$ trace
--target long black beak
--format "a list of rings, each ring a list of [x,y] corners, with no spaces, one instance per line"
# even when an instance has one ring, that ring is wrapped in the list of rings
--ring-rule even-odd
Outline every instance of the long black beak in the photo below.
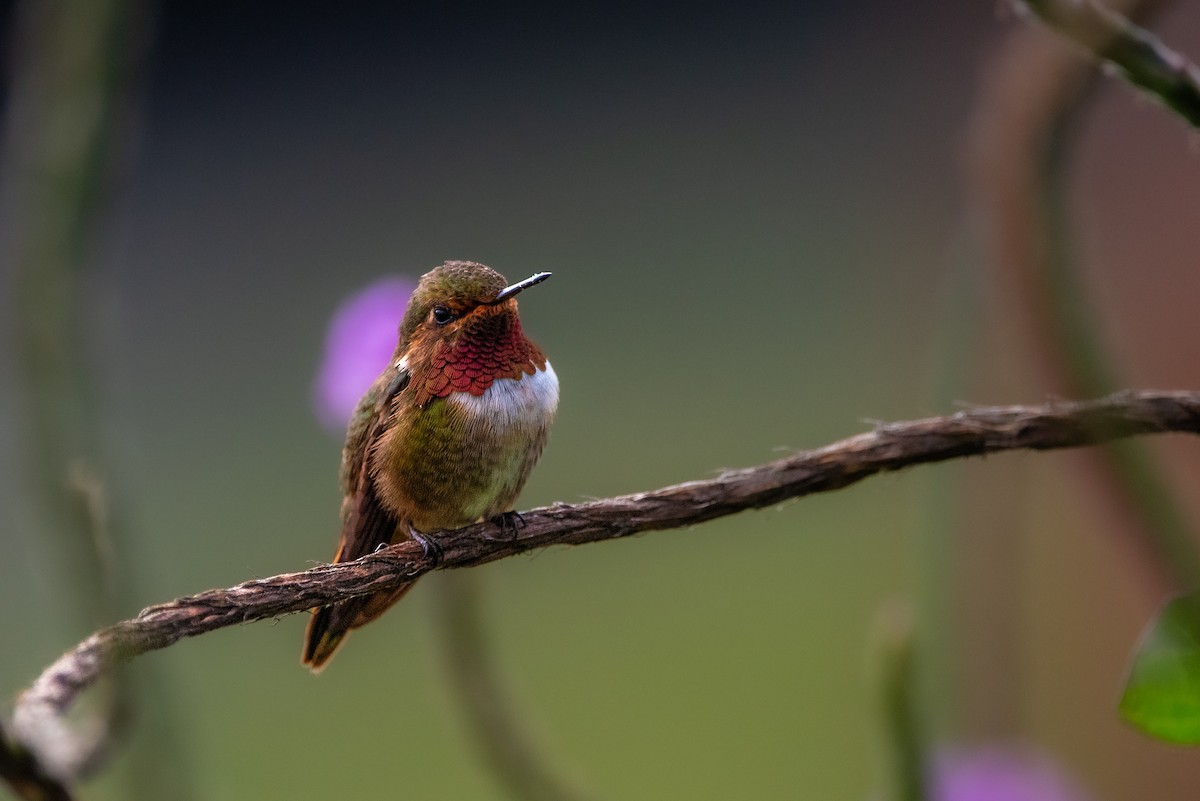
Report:
[[[500,291],[491,304],[497,304],[518,294],[528,288],[544,281],[553,274],[549,272],[540,272],[507,287]]]

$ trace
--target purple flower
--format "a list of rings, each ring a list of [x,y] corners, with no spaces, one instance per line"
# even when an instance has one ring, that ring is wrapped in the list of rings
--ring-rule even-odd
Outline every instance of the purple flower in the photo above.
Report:
[[[383,368],[395,349],[398,326],[416,282],[410,278],[398,275],[381,278],[345,300],[336,311],[327,332],[322,362],[318,370],[314,387],[313,402],[315,415],[324,427],[338,434],[343,433],[359,399]]]
[[[971,750],[944,751],[936,760],[930,795],[933,801],[1091,801],[1091,797],[1085,793],[1059,768],[1047,757],[1027,748],[990,746]]]

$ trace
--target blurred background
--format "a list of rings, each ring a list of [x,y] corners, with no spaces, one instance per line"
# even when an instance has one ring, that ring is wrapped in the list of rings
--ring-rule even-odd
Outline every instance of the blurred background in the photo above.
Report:
[[[10,341],[20,320],[58,319],[37,304],[69,293],[69,327],[84,345],[62,361],[85,389],[26,391],[39,380],[17,341],[0,353],[0,690],[8,700],[93,627],[171,598],[329,560],[337,538],[339,437],[318,424],[312,393],[328,323],[344,299],[385,274],[415,277],[448,258],[484,261],[513,280],[547,269],[555,278],[522,298],[524,327],[548,353],[563,384],[559,421],[520,507],[639,491],[761,462],[863,431],[873,422],[953,412],[961,404],[1037,403],[1067,391],[1041,368],[1036,333],[1022,323],[980,199],[980,139],[1009,122],[985,103],[1012,42],[1075,55],[992,2],[478,7],[285,3],[107,3],[48,46],[35,32],[60,23],[39,4],[2,4],[5,75],[1,315]],[[886,798],[893,781],[880,687],[879,609],[911,604],[921,711],[933,749],[1009,745],[1043,754],[1093,799],[1191,799],[1200,773],[1192,753],[1152,742],[1119,722],[1115,708],[1129,654],[1167,589],[1137,560],[1086,456],[1018,453],[885,475],[848,490],[682,530],[512,559],[477,570],[500,670],[549,761],[597,799]],[[185,798],[506,798],[478,758],[447,683],[433,632],[436,575],[351,643],[318,679],[297,664],[305,615],[215,632],[136,661],[130,738],[85,796]],[[1195,388],[1200,190],[1196,140],[1174,116],[1115,81],[1103,80],[1076,121],[1066,183],[1082,303],[1123,386]],[[63,543],[40,495],[35,414],[66,398],[84,407],[80,434],[111,506],[111,550],[122,587],[108,607],[88,599],[96,575]],[[27,114],[49,91],[21,71],[53,58],[120,66],[98,83],[111,105],[83,205],[43,192],[45,177],[22,166],[29,153],[70,154],[79,117]],[[1199,465],[1194,443],[1147,442],[1190,522],[1200,511],[1187,479]],[[1177,2],[1154,25],[1175,48],[1200,54],[1197,3]],[[77,211],[76,240],[38,249],[40,211],[60,203]],[[70,291],[28,278],[39,257],[78,266]],[[86,30],[116,8],[110,51],[96,53]]]

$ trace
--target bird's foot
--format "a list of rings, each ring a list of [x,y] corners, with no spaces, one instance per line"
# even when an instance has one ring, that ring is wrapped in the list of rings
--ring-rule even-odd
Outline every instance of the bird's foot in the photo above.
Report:
[[[418,532],[414,529],[410,529],[409,533],[412,539],[421,545],[425,559],[431,563],[430,569],[437,569],[443,561],[444,556],[444,552],[440,544],[432,537],[427,536]]]
[[[498,515],[491,520],[499,529],[499,536],[495,537],[488,537],[491,539],[510,541],[516,539],[520,528],[524,527],[526,523],[524,517],[518,511],[508,511]]]

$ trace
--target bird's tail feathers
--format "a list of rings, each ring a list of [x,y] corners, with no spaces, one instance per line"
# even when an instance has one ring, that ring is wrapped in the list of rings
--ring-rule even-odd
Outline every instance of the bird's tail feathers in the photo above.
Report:
[[[308,624],[302,656],[302,663],[308,666],[314,674],[322,671],[328,661],[336,652],[350,631],[371,622],[398,601],[414,584],[408,583],[393,591],[376,593],[371,595],[316,609]]]

